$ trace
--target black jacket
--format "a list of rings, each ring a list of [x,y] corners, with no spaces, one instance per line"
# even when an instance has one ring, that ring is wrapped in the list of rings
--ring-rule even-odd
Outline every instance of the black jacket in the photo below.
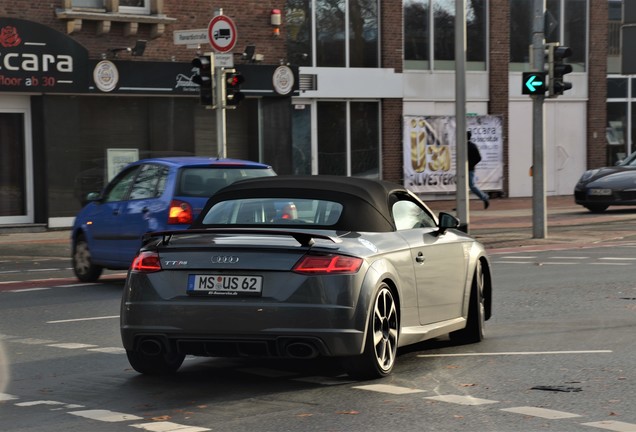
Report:
[[[469,171],[474,171],[475,167],[481,160],[481,156],[478,147],[472,141],[468,141],[468,167]]]

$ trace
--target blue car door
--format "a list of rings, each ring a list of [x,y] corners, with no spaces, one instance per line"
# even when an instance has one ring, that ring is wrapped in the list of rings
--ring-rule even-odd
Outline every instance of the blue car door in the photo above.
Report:
[[[142,238],[145,233],[163,228],[167,219],[167,209],[169,205],[169,199],[162,200],[162,195],[164,191],[168,174],[168,168],[157,164],[146,164],[141,167],[134,180],[127,200],[122,207],[119,217],[120,226],[118,236],[118,252],[116,258],[120,265],[128,266],[134,258],[142,243]]]
[[[107,187],[99,201],[95,203],[88,217],[90,219],[87,231],[89,235],[89,243],[93,261],[101,265],[108,265],[119,261],[123,221],[122,215],[126,205],[130,190],[140,166],[133,166],[121,172]]]

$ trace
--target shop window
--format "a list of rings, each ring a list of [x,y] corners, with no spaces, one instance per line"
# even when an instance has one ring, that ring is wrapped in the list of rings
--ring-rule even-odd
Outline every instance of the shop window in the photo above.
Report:
[[[422,69],[455,70],[455,3],[439,0],[405,0],[404,5],[404,39],[405,69]],[[466,31],[467,41],[466,66],[468,70],[486,70],[487,8],[487,0],[474,0],[466,3]]]
[[[318,159],[318,174],[326,174],[352,176],[357,176],[376,179],[380,177],[379,157],[380,149],[379,126],[380,122],[379,113],[379,103],[371,101],[367,102],[351,102],[329,101],[317,103]]]

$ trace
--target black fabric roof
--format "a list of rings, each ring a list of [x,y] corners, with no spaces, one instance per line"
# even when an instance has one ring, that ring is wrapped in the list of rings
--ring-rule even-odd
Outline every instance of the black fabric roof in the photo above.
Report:
[[[222,189],[209,200],[201,214],[200,220],[208,209],[217,202],[226,200],[263,197],[304,198],[329,200],[341,203],[344,208],[343,213],[337,225],[329,228],[341,231],[355,231],[386,232],[395,230],[391,215],[389,199],[390,194],[394,192],[407,192],[402,186],[391,182],[352,177],[318,175],[316,176],[285,176],[263,177],[239,181]],[[205,227],[197,220],[191,228]]]

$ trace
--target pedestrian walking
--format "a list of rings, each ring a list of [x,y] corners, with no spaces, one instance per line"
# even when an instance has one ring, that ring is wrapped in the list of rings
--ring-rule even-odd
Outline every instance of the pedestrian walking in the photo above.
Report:
[[[468,163],[469,185],[470,190],[481,199],[484,203],[484,209],[487,209],[489,206],[489,198],[487,194],[480,190],[477,186],[475,182],[475,168],[477,164],[481,161],[481,156],[479,150],[477,146],[471,139],[472,134],[467,130]]]

